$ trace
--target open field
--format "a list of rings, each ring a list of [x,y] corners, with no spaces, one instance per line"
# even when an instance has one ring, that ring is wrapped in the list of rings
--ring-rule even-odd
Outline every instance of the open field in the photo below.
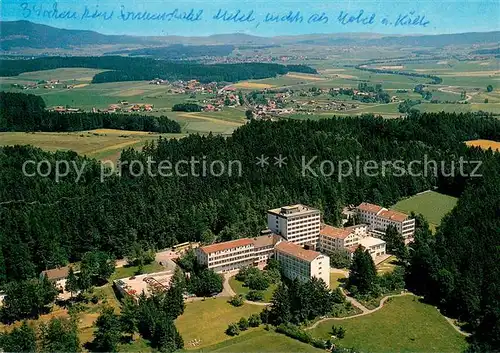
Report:
[[[226,327],[231,323],[236,322],[242,317],[248,317],[254,313],[261,313],[263,306],[246,304],[240,307],[235,307],[228,303],[226,298],[208,298],[203,301],[196,301],[186,304],[185,312],[176,321],[176,325],[184,340],[186,349],[209,346],[223,341],[230,337],[225,334]],[[195,339],[200,341],[200,345],[195,346],[188,344]]]
[[[383,353],[392,353],[429,352],[452,353],[464,351],[467,345],[464,337],[457,332],[453,328],[439,312],[433,306],[420,302],[416,296],[403,296],[389,299],[385,304],[383,308],[371,314],[355,318],[338,321],[325,321],[310,331],[314,336],[326,339],[331,338],[331,325],[342,326],[346,331],[345,337],[338,341],[342,347],[353,347],[364,352]]]
[[[396,210],[407,213],[414,212],[417,214],[422,214],[432,227],[439,226],[443,217],[454,208],[457,202],[457,198],[432,191],[428,191],[408,198],[400,201],[391,207]]]
[[[289,73],[285,76],[287,77],[304,80],[319,81],[325,80],[326,79],[317,75],[298,74],[293,73]]]
[[[271,331],[267,331],[260,329],[254,331],[242,334],[237,337],[229,339],[221,343],[198,350],[195,352],[209,352],[232,353],[237,352],[254,353],[267,352],[271,353],[280,352],[290,352],[317,353],[322,351],[312,346]]]
[[[153,134],[140,132],[102,129],[83,132],[55,133],[46,132],[29,133],[19,132],[0,132],[0,145],[32,145],[49,151],[64,150],[72,150],[82,155],[95,159],[116,161],[123,149],[128,147],[141,148],[148,141],[156,139],[160,136],[167,138],[180,138],[184,136],[183,134]]]
[[[245,81],[247,82],[242,82],[232,85],[233,87],[241,89],[263,89],[272,88],[273,86],[268,84],[253,82]]]
[[[231,287],[236,293],[246,295],[250,290],[249,288],[244,286],[244,283],[235,279],[235,277],[231,277],[229,281],[229,283]],[[263,292],[264,295],[263,302],[270,302],[271,299],[274,292],[278,285],[272,284]]]
[[[469,146],[479,147],[486,150],[491,148],[493,150],[500,151],[500,142],[489,140],[470,140],[472,141],[468,141],[465,143]]]

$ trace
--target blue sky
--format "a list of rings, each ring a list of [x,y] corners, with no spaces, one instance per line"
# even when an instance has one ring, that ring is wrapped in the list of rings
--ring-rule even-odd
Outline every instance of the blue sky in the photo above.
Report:
[[[57,1],[58,14],[73,14],[73,19],[53,18],[54,1],[1,0],[2,20],[18,20],[23,19],[67,29],[88,29],[108,34],[204,36],[213,34],[242,33],[264,36],[309,34],[320,33],[364,32],[394,34],[434,34],[500,30],[500,1],[496,0],[400,0],[283,0],[180,0],[176,1],[154,0],[124,0],[120,1],[102,0],[63,0]],[[137,14],[147,11],[150,15],[166,13],[170,13],[176,9],[181,13],[193,9],[195,14],[203,10],[198,21],[193,22],[180,20],[124,20],[120,16],[121,11]],[[236,23],[212,19],[219,9],[226,10],[231,14],[240,9],[240,14],[248,15],[252,11],[251,22]],[[275,22],[265,22],[266,15],[284,16],[291,11],[294,15],[298,13],[303,19],[301,23]],[[397,22],[398,17],[413,12],[411,19],[416,21],[415,25],[403,25]],[[91,15],[96,10],[107,13],[97,18],[82,18],[86,7]],[[341,24],[337,18],[341,12],[354,19],[351,23]],[[317,18],[324,13],[322,23],[308,23],[309,18]],[[365,24],[357,22],[361,9],[363,13],[359,20],[365,19]],[[103,16],[109,16],[113,12],[111,19],[103,20]]]

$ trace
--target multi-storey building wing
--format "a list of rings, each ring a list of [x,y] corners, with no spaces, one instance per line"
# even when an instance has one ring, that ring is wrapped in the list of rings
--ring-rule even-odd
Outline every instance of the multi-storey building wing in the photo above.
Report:
[[[365,224],[347,227],[345,228],[339,228],[324,224],[320,231],[318,246],[319,251],[327,253],[338,249],[351,247],[358,244],[361,238],[367,236],[368,230],[368,226]]]
[[[370,236],[368,225],[364,224],[357,225],[344,228],[339,228],[324,224],[321,228],[318,246],[319,251],[327,254],[339,249],[344,248],[352,254],[356,249],[357,247],[361,246],[366,249],[368,249],[374,260],[378,256],[385,255],[386,251],[386,245],[385,241]]]
[[[321,279],[329,286],[330,266],[330,261],[329,257],[316,251],[305,249],[299,245],[286,241],[278,243],[275,247],[275,255],[281,266],[284,275],[288,278],[293,279],[297,278],[302,281],[306,281],[313,277]]]
[[[321,223],[320,210],[300,204],[288,206],[275,209],[269,210],[267,214],[268,222],[268,228],[277,234],[279,234],[286,240],[298,244],[309,244],[316,245],[318,240]]]
[[[363,202],[358,206],[356,208],[356,213],[360,222],[363,223],[369,224],[371,232],[376,236],[383,236],[388,225],[394,225],[398,231],[402,234],[405,239],[413,238],[415,230],[415,219],[410,218],[409,216],[403,213],[396,211],[384,208],[380,206]]]
[[[246,266],[253,265],[255,257],[255,253],[254,240],[247,238],[243,238],[241,239],[200,247],[196,249],[197,262],[217,272],[225,272],[241,268]]]
[[[283,239],[282,237],[276,234],[271,234],[267,235],[263,235],[253,238],[252,240],[254,244],[254,263],[257,264],[260,262],[266,262],[274,255],[274,251],[275,245],[282,241]]]

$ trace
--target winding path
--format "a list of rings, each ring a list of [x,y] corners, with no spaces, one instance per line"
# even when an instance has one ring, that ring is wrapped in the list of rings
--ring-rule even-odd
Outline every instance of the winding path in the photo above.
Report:
[[[238,294],[233,290],[231,286],[230,287],[229,279],[235,275],[236,275],[237,271],[235,272],[224,273],[223,291],[217,296],[224,297],[232,297]],[[271,304],[272,303],[262,302],[258,302],[246,300],[244,300],[244,303],[261,306],[267,306]]]
[[[363,310],[363,312],[359,314],[354,315],[345,317],[337,318],[332,317],[324,318],[316,322],[312,325],[306,328],[306,330],[314,329],[316,327],[321,323],[323,322],[332,320],[333,321],[337,321],[346,320],[366,315],[371,314],[381,309],[386,301],[390,298],[395,297],[397,297],[409,295],[414,295],[414,294],[407,292],[399,294],[391,295],[382,298],[378,307],[370,310],[358,303],[361,306],[356,306],[362,310]],[[347,296],[347,300],[351,299],[355,300],[352,298]],[[354,303],[352,304],[355,305]]]

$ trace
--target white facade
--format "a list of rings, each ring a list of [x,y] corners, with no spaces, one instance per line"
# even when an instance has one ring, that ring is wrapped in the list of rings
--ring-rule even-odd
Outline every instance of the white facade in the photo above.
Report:
[[[204,265],[216,272],[224,272],[233,270],[254,264],[255,255],[254,244],[251,239],[244,238],[236,240],[197,248],[196,253],[197,259],[199,264]]]
[[[374,259],[378,256],[386,255],[386,244],[383,240],[369,236],[369,227],[365,224],[358,225],[344,228],[338,228],[327,225],[324,225],[320,232],[318,248],[322,252],[329,253],[339,249],[345,249],[352,254],[356,248],[360,245],[369,250],[370,253]]]
[[[368,225],[364,224],[343,228],[338,228],[326,225],[321,229],[319,237],[318,248],[320,252],[328,253],[338,249],[347,248],[357,245],[362,238],[368,236]]]
[[[366,238],[362,238],[359,242],[359,245],[368,250],[373,259],[374,259],[379,256],[385,255],[386,253],[386,242],[378,238],[370,237],[364,237]]]
[[[360,222],[369,224],[371,232],[376,236],[384,236],[387,226],[394,225],[400,234],[401,233],[405,239],[413,238],[415,230],[415,219],[409,218],[409,216],[403,213],[396,211],[387,209],[380,206],[367,203],[362,203],[355,209]]]
[[[309,244],[316,245],[318,240],[321,223],[320,211],[310,207],[299,204],[298,205],[286,206],[277,209],[269,210],[267,215],[268,221],[268,228],[277,234],[279,234],[286,240],[298,244]]]
[[[275,255],[281,266],[283,273],[287,278],[292,279],[298,278],[301,281],[306,281],[313,277],[323,280],[329,288],[330,282],[330,261],[329,257],[318,252],[304,249],[299,245],[285,241],[276,245],[275,250]]]
[[[236,240],[214,244],[196,248],[196,254],[198,263],[212,269],[216,272],[223,272],[235,270],[244,267],[252,265],[256,265],[260,262],[264,262],[268,261],[270,257],[274,255],[274,246],[283,239],[278,235],[273,234],[250,238],[244,238]]]

